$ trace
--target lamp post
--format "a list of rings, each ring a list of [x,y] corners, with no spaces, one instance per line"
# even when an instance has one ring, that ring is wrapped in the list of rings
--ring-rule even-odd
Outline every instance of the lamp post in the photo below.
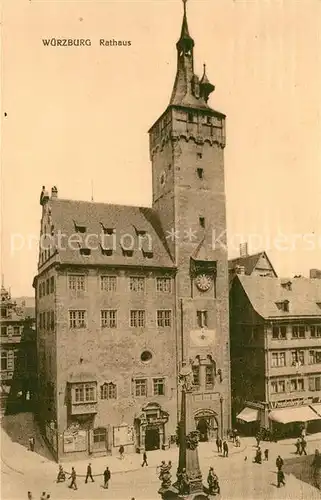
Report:
[[[170,470],[165,463],[161,468],[159,479],[163,482],[159,492],[163,500],[167,499],[186,500],[204,500],[209,498],[205,491],[202,481],[202,475],[199,464],[198,449],[198,442],[199,434],[195,427],[195,421],[193,415],[192,405],[193,393],[193,376],[191,364],[184,363],[179,375],[179,381],[181,385],[181,418],[179,426],[179,460],[177,472],[177,481],[171,486]]]
[[[223,415],[223,403],[224,399],[222,395],[221,394],[219,399],[220,403],[220,412],[221,428],[221,432],[220,433],[222,441],[223,439],[224,432]]]

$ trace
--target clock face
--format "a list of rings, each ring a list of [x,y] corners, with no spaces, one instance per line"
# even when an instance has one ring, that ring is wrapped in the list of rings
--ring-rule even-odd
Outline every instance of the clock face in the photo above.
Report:
[[[205,347],[213,343],[215,336],[215,332],[214,330],[204,329],[201,329],[197,330],[191,330],[190,335],[192,343],[197,346],[201,347]]]
[[[201,291],[206,291],[210,289],[212,285],[212,280],[211,276],[205,274],[201,274],[196,277],[195,281],[197,288]]]

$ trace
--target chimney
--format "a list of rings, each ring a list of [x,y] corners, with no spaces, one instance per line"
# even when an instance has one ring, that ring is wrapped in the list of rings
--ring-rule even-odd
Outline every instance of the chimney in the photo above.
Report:
[[[315,269],[310,269],[310,279],[321,279],[321,270]]]
[[[240,244],[240,257],[247,257],[248,255],[248,243],[246,242]]]
[[[53,186],[51,190],[51,199],[56,199],[58,196],[58,190],[56,186]]]

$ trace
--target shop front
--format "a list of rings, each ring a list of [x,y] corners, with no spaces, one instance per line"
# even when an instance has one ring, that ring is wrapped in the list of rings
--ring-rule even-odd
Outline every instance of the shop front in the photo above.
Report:
[[[306,404],[302,401],[298,402],[296,406],[294,401],[283,401],[281,402],[271,403],[272,408],[269,413],[269,421],[270,419],[273,434],[279,438],[294,437],[299,437],[303,429],[308,430],[310,425],[321,420],[321,418],[310,405]]]
[[[261,428],[268,428],[267,415],[267,405],[260,402],[256,402],[246,401],[245,405],[241,412],[236,415],[237,426],[240,434],[250,436],[255,436]]]
[[[166,425],[169,419],[169,414],[161,408],[161,406],[157,403],[148,403],[135,418],[136,442],[136,450],[139,454],[144,451],[150,451],[160,449],[167,449],[169,440],[166,434]]]

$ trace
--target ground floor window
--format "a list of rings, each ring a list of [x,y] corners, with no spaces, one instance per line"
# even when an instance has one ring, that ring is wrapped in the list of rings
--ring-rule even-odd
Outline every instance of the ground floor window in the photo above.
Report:
[[[107,432],[106,428],[97,428],[93,430],[93,439],[94,449],[97,450],[102,449],[106,449],[107,436]]]

